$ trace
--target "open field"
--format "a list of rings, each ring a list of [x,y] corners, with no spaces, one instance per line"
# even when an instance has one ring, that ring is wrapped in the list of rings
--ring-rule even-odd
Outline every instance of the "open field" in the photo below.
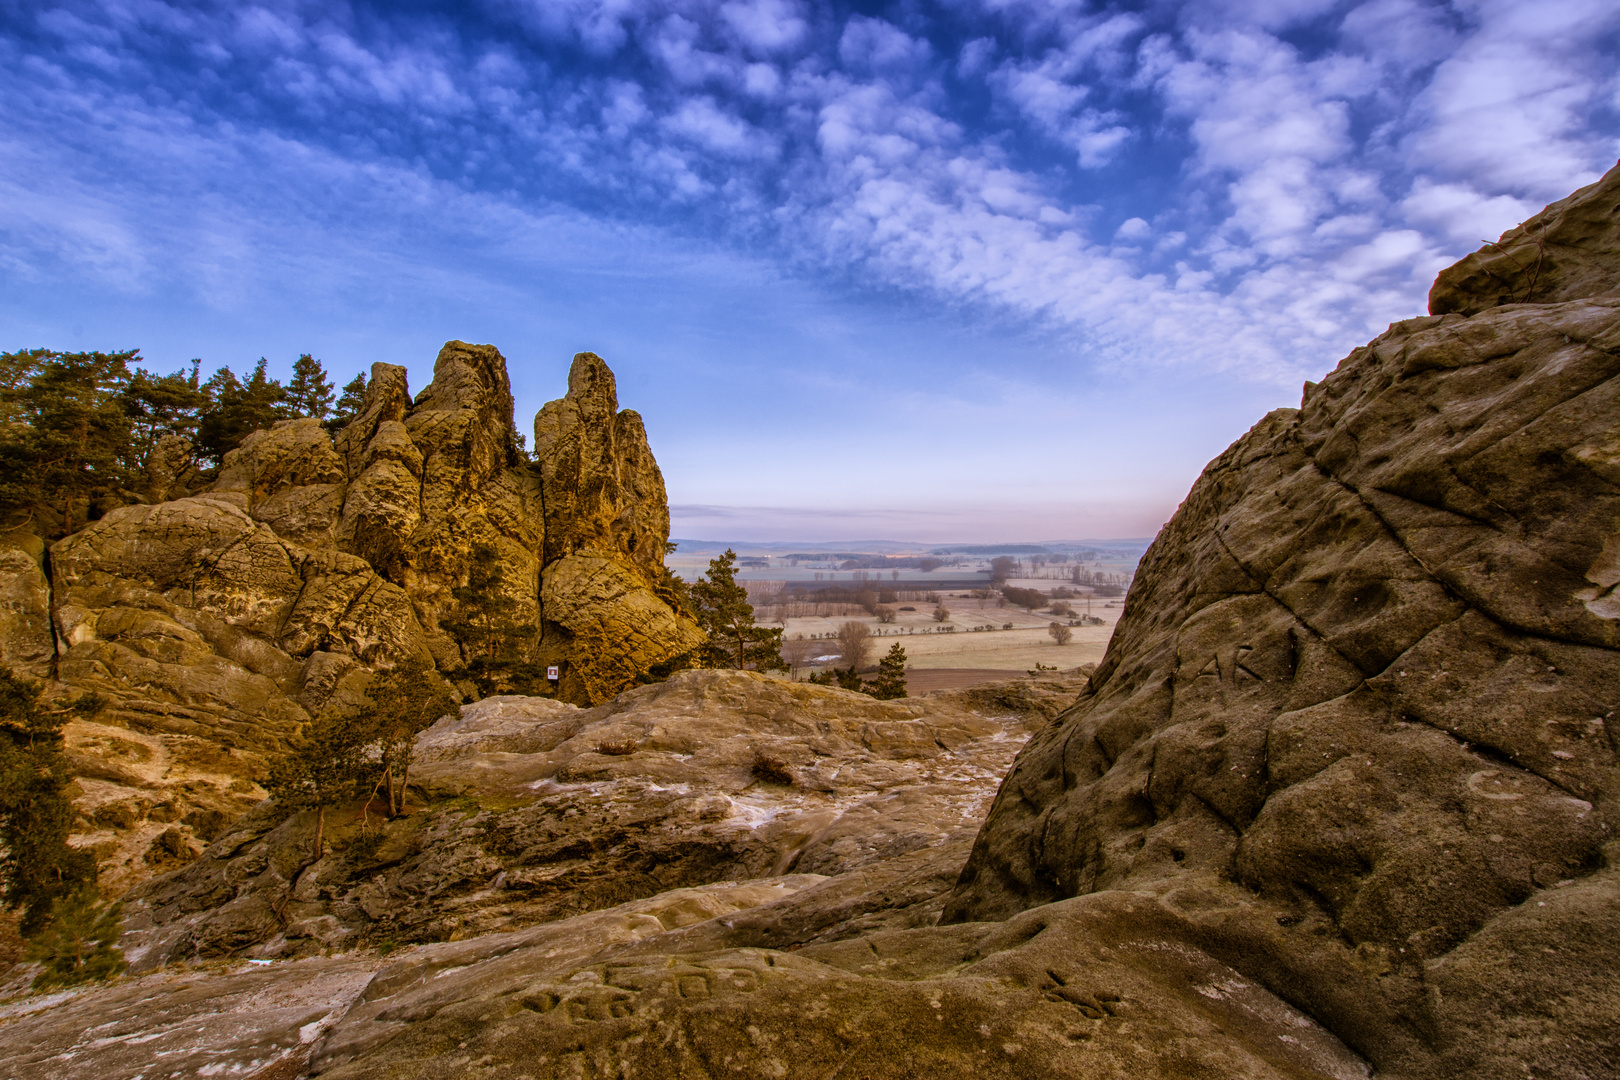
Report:
[[[1065,670],[1100,660],[1120,611],[1121,600],[1092,600],[1090,614],[1103,620],[1103,625],[1070,627],[1074,640],[1059,647],[1047,633],[1054,616],[1005,604],[999,608],[995,599],[982,600],[955,593],[943,593],[940,601],[952,614],[943,623],[932,620],[932,604],[918,602],[899,605],[917,610],[899,611],[893,624],[884,624],[864,613],[818,617],[791,617],[774,624],[783,626],[785,639],[797,636],[826,641],[826,649],[813,655],[836,655],[836,642],[831,639],[846,620],[866,623],[873,633],[871,657],[873,663],[897,641],[907,652],[908,669],[971,668],[1021,672],[1033,669],[1039,663]],[[1027,580],[1008,583],[1025,588],[1052,587],[1056,582]],[[1068,601],[1078,614],[1087,611],[1085,599]],[[832,666],[831,660],[816,666]]]
[[[935,681],[1025,673],[1040,664],[1067,671],[1101,659],[1124,601],[1093,585],[1124,586],[1132,578],[1145,541],[1091,541],[1051,545],[1008,545],[1005,549],[877,543],[836,545],[792,544],[759,545],[685,541],[665,562],[679,577],[692,582],[707,572],[709,560],[729,546],[738,554],[737,581],[747,586],[761,624],[783,627],[785,638],[803,637],[823,646],[810,655],[829,658],[799,670],[799,676],[835,665],[837,629],[849,620],[866,624],[872,632],[871,667],[897,640],[906,651],[909,669],[941,672]],[[1004,550],[1017,559],[1016,576],[1005,584],[1048,594],[1061,587],[1079,595],[1067,599],[1076,617],[1086,615],[1102,619],[1102,625],[1070,626],[1072,641],[1060,647],[1047,633],[1051,621],[1072,621],[1043,611],[1030,612],[993,595],[985,599],[971,594],[991,586],[991,558]],[[858,602],[861,593],[896,611],[893,623],[883,623]],[[942,623],[931,617],[937,601],[951,613]]]

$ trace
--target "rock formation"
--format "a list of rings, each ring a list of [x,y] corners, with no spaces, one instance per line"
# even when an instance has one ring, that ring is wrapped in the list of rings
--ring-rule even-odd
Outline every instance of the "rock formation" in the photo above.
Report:
[[[334,439],[313,419],[289,420],[252,435],[225,457],[216,482],[193,496],[122,507],[45,550],[33,537],[0,538],[0,662],[50,683],[57,695],[96,690],[111,703],[94,721],[68,725],[87,843],[107,862],[104,881],[118,888],[191,856],[214,839],[220,825],[260,799],[265,758],[321,709],[355,704],[375,670],[410,658],[451,670],[467,659],[442,623],[456,613],[451,591],[464,583],[475,546],[495,550],[510,622],[533,628],[530,659],[562,668],[561,699],[588,705],[630,686],[641,671],[694,648],[701,633],[659,594],[668,520],[663,484],[636,413],[616,410],[611,372],[593,353],[575,357],[567,397],[544,408],[538,422],[547,439],[537,465],[523,459],[515,437],[505,360],[494,347],[451,342],[440,351],[431,384],[412,400],[402,366],[374,364],[363,409]]]
[[[1147,894],[1183,911],[1187,937],[1311,1014],[1384,1072],[1399,1075],[1613,1076],[1620,1067],[1620,879],[1616,879],[1620,664],[1620,314],[1620,168],[1439,276],[1431,315],[1396,324],[1306,391],[1301,409],[1275,411],[1210,465],[1143,560],[1114,638],[1081,703],[1026,747],[999,794],[948,910],[949,921],[994,920],[1072,896],[1106,906]]]
[[[877,922],[932,925],[997,783],[1026,735],[1073,701],[1081,682],[1037,682],[985,709],[961,691],[893,702],[744,672],[687,671],[590,710],[537,697],[494,697],[469,705],[421,735],[413,780],[429,803],[422,811],[386,823],[358,806],[327,818],[334,851],[319,863],[306,866],[313,824],[309,815],[287,820],[269,804],[237,821],[194,863],[127,895],[126,952],[137,971],[176,961],[238,955],[276,959],[341,945],[435,941],[510,930],[683,887],[793,873],[834,876],[903,870],[929,883],[913,909],[885,911]],[[859,906],[848,906],[838,923],[862,918]]]

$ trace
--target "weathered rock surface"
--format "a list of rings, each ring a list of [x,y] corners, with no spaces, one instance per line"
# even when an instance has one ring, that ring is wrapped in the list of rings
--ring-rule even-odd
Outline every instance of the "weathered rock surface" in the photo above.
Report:
[[[38,679],[49,675],[55,650],[50,621],[50,585],[42,564],[44,544],[31,534],[0,534],[0,663],[23,676]]]
[[[433,381],[413,402],[402,366],[375,364],[363,409],[334,439],[313,419],[284,421],[252,435],[226,457],[212,487],[191,496],[158,454],[148,503],[122,507],[49,548],[30,535],[0,537],[0,662],[47,683],[58,699],[95,691],[111,703],[91,724],[72,724],[67,735],[79,776],[80,842],[95,849],[115,890],[190,857],[217,837],[220,817],[233,818],[260,798],[266,759],[319,710],[358,702],[374,670],[411,658],[451,669],[466,659],[441,622],[455,612],[451,590],[465,583],[475,546],[496,550],[510,622],[533,628],[530,659],[562,667],[561,698],[584,704],[610,699],[649,667],[694,648],[701,636],[657,591],[669,520],[662,481],[635,413],[617,411],[611,372],[591,353],[575,359],[568,397],[542,410],[549,458],[532,465],[518,455],[505,361],[494,347],[451,342],[439,353]],[[547,528],[556,532],[555,554],[547,555]]]
[[[138,971],[178,960],[236,955],[283,957],[377,942],[435,941],[510,930],[682,887],[795,873],[819,875],[839,883],[814,894],[818,907],[790,918],[794,943],[874,925],[932,925],[996,785],[1027,734],[1072,702],[1082,682],[1047,682],[1023,686],[1014,707],[964,708],[961,692],[883,703],[859,694],[740,672],[688,671],[590,710],[545,699],[502,697],[472,703],[423,734],[411,778],[426,806],[390,823],[358,805],[327,815],[334,851],[308,866],[313,817],[284,820],[268,805],[235,822],[194,863],[129,894],[126,953]],[[887,888],[881,902],[866,895]]]
[[[1610,229],[1620,213],[1620,173],[1538,217],[1551,238],[1545,272],[1559,302],[1494,305],[1400,322],[1306,392],[1301,409],[1275,411],[1210,466],[1143,560],[1110,648],[1078,706],[1030,741],[1004,784],[948,909],[949,921],[997,919],[1068,897],[1174,890],[1184,880],[1207,892],[1208,928],[1193,940],[1309,1013],[1385,1072],[1403,1076],[1620,1075],[1620,995],[1612,944],[1620,933],[1617,738],[1620,552],[1620,260]],[[1471,286],[1467,262],[1442,277],[1437,296]]]
[[[596,354],[580,353],[570,369],[567,396],[544,406],[534,420],[534,450],[545,495],[544,564],[541,605],[544,628],[541,662],[562,664],[561,696],[584,703],[604,701],[632,683],[636,673],[663,659],[681,655],[701,645],[702,635],[689,619],[675,614],[661,588],[669,529],[667,497],[663,478],[650,452],[640,415],[617,407],[615,377]]]
[[[1620,256],[1620,214],[1616,207],[1616,191],[1620,181],[1612,169],[1604,178],[1551,205],[1484,248],[1441,272],[1430,294],[1429,313],[1472,315],[1503,304],[1560,302],[1620,294],[1615,268]]]
[[[362,880],[379,906],[438,908],[441,936],[552,918],[528,927],[378,953],[282,960],[264,968],[185,966],[0,1013],[0,1071],[24,1079],[64,1080],[93,1053],[98,1075],[114,1080],[163,1074],[367,1077],[781,1076],[952,1077],[1224,1076],[1350,1079],[1366,1076],[1365,1064],[1307,1016],[1192,941],[1208,906],[1201,890],[1078,898],[999,924],[933,927],[996,775],[1029,730],[1046,724],[1079,689],[1074,683],[1024,683],[892,703],[740,673],[691,672],[594,710],[512,697],[479,702],[424,735],[421,748],[429,783],[461,793],[457,806],[418,814],[430,831],[453,819],[458,832],[440,831],[395,862],[401,873],[342,876],[325,862],[309,869],[319,883]],[[353,946],[361,935],[343,926],[344,906],[299,883],[281,916],[287,929],[259,953]],[[242,824],[192,866],[142,891],[136,922],[163,898],[207,892],[206,865],[275,860],[304,835],[256,849],[253,828]],[[556,919],[609,897],[602,884],[638,889],[637,876],[690,873],[704,847],[754,879],[662,888],[651,896]],[[751,762],[772,754],[796,777],[792,785],[761,785]],[[440,869],[478,861],[477,873],[425,887],[431,860]],[[137,967],[149,962],[162,929],[130,935]],[[216,887],[216,919],[256,893]],[[969,699],[1000,719],[964,709]]]

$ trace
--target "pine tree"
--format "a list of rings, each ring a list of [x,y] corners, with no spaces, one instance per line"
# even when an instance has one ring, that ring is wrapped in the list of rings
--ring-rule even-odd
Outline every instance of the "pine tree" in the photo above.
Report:
[[[26,944],[24,955],[25,961],[42,963],[44,969],[33,980],[32,987],[37,990],[69,986],[106,979],[125,970],[128,966],[116,944],[121,930],[121,903],[103,903],[94,885],[84,884],[52,904],[50,924]]]
[[[69,710],[47,710],[40,705],[40,688],[0,668],[0,902],[23,911],[21,931],[27,937],[46,925],[53,902],[96,878],[95,858],[66,844],[75,812],[64,790],[71,778],[63,755],[61,729]]]
[[[317,815],[311,862],[318,861],[324,853],[324,822],[326,808],[351,797],[362,778],[363,750],[370,732],[356,717],[338,713],[326,713],[314,720],[301,734],[289,751],[272,761],[266,789],[278,807],[290,814],[313,808]]]
[[[295,415],[323,420],[332,410],[332,404],[335,392],[320,361],[306,353],[300,355],[293,368],[293,375],[286,389],[286,403]]]
[[[114,499],[125,485],[122,466],[128,455],[129,426],[122,407],[122,391],[128,379],[128,363],[137,353],[62,353],[49,350],[32,350],[15,354],[0,354],[0,367],[11,385],[0,387],[0,417],[9,422],[0,425],[0,528],[29,527],[43,537],[66,535],[85,525],[97,500]]]
[[[907,693],[905,672],[907,659],[905,651],[897,641],[880,661],[878,675],[863,688],[865,692],[878,699],[885,700],[905,697]]]
[[[261,357],[246,383],[240,382],[228,366],[220,369],[204,385],[210,396],[211,404],[199,419],[197,443],[201,454],[217,463],[254,431],[267,429],[278,420],[287,418],[286,391],[278,381],[267,377],[267,360]]]
[[[407,661],[376,677],[367,693],[371,704],[359,721],[367,742],[377,747],[386,785],[390,817],[403,813],[416,736],[443,716],[458,712],[457,702],[434,669],[419,661]]]
[[[331,417],[323,422],[328,432],[334,435],[355,418],[364,406],[367,383],[367,375],[363,371],[344,386],[335,406]]]
[[[200,417],[209,405],[209,396],[199,383],[197,361],[190,371],[180,371],[161,376],[154,375],[143,368],[136,368],[122,392],[122,408],[129,424],[129,458],[127,470],[132,480],[145,474],[152,450],[163,436],[175,435],[195,444]]]
[[[780,654],[782,629],[755,626],[753,609],[747,598],[746,589],[735,582],[736,554],[729,548],[722,556],[711,560],[706,577],[694,582],[687,591],[699,625],[710,637],[704,652],[705,666],[760,670],[788,670]]]
[[[496,693],[529,693],[545,683],[542,669],[529,658],[534,637],[533,627],[510,619],[511,604],[497,548],[481,542],[473,546],[466,585],[452,589],[452,597],[458,604],[457,616],[440,624],[459,641],[465,666],[452,677],[473,679],[485,697]]]

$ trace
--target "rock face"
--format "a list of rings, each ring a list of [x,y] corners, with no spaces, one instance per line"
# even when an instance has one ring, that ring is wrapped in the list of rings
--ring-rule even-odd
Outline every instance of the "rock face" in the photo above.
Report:
[[[933,924],[997,783],[1026,735],[1073,701],[1081,682],[1023,684],[1020,697],[974,708],[960,691],[895,702],[743,672],[688,671],[590,710],[537,698],[496,697],[469,705],[421,735],[413,778],[427,806],[388,823],[357,805],[327,815],[333,852],[309,866],[312,814],[284,821],[269,805],[236,821],[195,863],[128,894],[126,952],[137,971],[176,961],[238,955],[280,959],[340,945],[436,941],[510,930],[688,886],[797,873],[838,882],[813,894],[837,913],[794,924],[805,941],[863,926]],[[877,914],[848,898],[853,881],[870,891],[878,879],[895,882]]]
[[[611,372],[591,353],[575,358],[568,396],[541,411],[547,456],[532,465],[518,454],[505,359],[492,347],[449,342],[439,354],[432,383],[412,401],[402,366],[374,365],[364,407],[334,440],[315,419],[285,421],[251,436],[225,458],[215,484],[196,495],[163,501],[174,477],[153,476],[151,503],[121,507],[46,550],[32,537],[0,538],[0,662],[49,683],[60,697],[95,690],[111,703],[92,723],[71,723],[66,732],[78,772],[81,837],[105,862],[104,881],[116,889],[193,855],[217,837],[219,824],[257,802],[266,759],[319,710],[356,702],[374,671],[410,658],[453,669],[465,659],[442,623],[456,613],[451,590],[465,583],[475,546],[493,547],[504,582],[507,619],[533,629],[530,659],[562,667],[561,699],[587,705],[615,695],[647,668],[694,648],[701,634],[658,593],[668,523],[663,484],[636,414],[616,411]]]
[[[1548,206],[1540,213],[1502,235],[1498,240],[1442,272],[1430,293],[1429,313],[1473,315],[1503,304],[1538,303],[1547,304],[1620,294],[1615,268],[1620,251],[1620,216],[1615,203],[1615,177],[1613,171],[1600,181]]]
[[[1066,898],[1199,890],[1204,928],[1193,939],[1316,1018],[1379,1068],[1397,1075],[1613,1076],[1620,1067],[1620,992],[1613,943],[1620,935],[1620,889],[1615,878],[1620,631],[1620,334],[1619,169],[1440,277],[1433,315],[1397,324],[1306,391],[1301,409],[1273,412],[1209,467],[1143,560],[1108,653],[1078,705],[1031,741],[1005,782],[947,911],[948,921],[997,919]],[[1499,304],[1486,269],[1545,234],[1538,290],[1557,302]]]
[[[614,376],[598,356],[585,352],[575,357],[566,398],[546,404],[535,417],[534,447],[545,497],[544,571],[541,601],[546,662],[565,660],[561,692],[569,701],[604,701],[623,688],[648,659],[675,656],[695,648],[702,640],[690,624],[673,616],[667,591],[661,594],[669,519],[664,481],[650,452],[641,418],[631,410],[618,411]]]
[[[689,672],[592,710],[510,697],[471,704],[420,739],[427,785],[444,801],[364,851],[339,827],[346,851],[287,881],[308,827],[244,819],[200,860],[137,894],[125,943],[140,970],[163,955],[212,954],[205,966],[169,969],[46,1004],[1,1007],[0,1073],[26,1080],[68,1080],[93,1052],[98,1075],[113,1080],[199,1069],[213,1075],[372,1077],[786,1076],[943,1077],[1149,1077],[1364,1078],[1366,1066],[1330,1032],[1231,966],[1192,945],[1182,900],[1136,895],[1102,908],[1081,897],[998,924],[934,927],[997,777],[1029,730],[1044,727],[1078,692],[1078,683],[1028,683],[891,702],[744,673]],[[222,953],[293,956],[347,949],[346,955],[283,960],[263,969],[230,966]],[[452,937],[380,954],[356,946],[382,932],[397,940]]]

